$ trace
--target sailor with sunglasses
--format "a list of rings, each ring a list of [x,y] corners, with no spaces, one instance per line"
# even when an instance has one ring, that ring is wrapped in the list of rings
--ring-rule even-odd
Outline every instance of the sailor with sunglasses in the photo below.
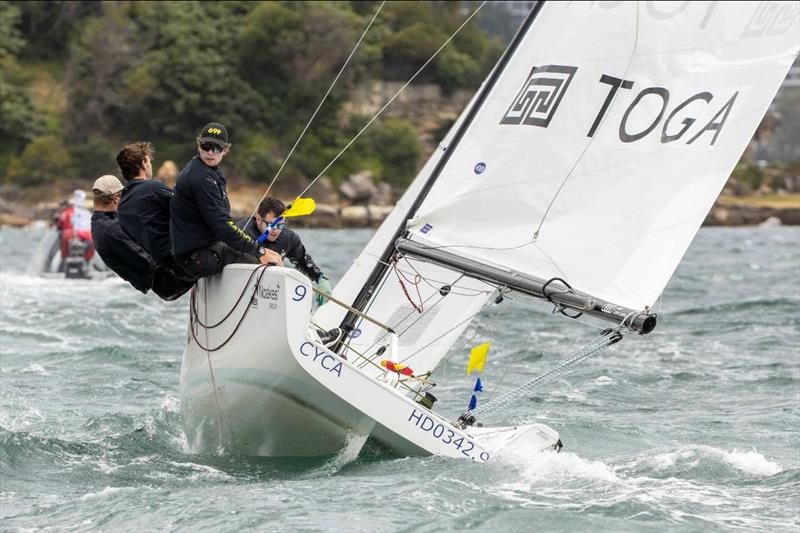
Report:
[[[263,247],[235,225],[231,217],[225,177],[220,164],[225,155],[229,152],[231,146],[225,126],[219,123],[213,122],[204,126],[197,138],[198,153],[183,169],[177,178],[170,208],[170,237],[172,254],[181,268],[195,280],[221,272],[225,265],[232,263],[259,263],[283,266],[280,255]]]
[[[298,234],[291,229],[286,227],[287,219],[281,215],[286,209],[285,204],[277,198],[267,197],[260,202],[253,218],[245,218],[237,221],[237,226],[267,249],[272,250],[291,260],[295,267],[311,279],[321,289],[327,293],[333,292],[330,282],[307,252]],[[317,304],[322,305],[327,301],[322,294],[316,293]]]

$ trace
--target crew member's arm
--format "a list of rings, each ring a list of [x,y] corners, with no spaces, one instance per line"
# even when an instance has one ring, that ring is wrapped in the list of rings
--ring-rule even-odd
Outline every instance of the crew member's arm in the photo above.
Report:
[[[285,229],[284,233],[287,240],[286,255],[299,270],[306,275],[313,281],[318,281],[322,275],[321,271],[307,252],[299,236],[291,230]]]
[[[216,238],[238,251],[259,257],[259,248],[256,242],[243,231],[239,229],[231,218],[225,201],[212,175],[208,174],[199,179],[193,181],[193,190],[198,209],[207,224],[214,234]]]
[[[250,217],[245,217],[247,218],[242,218],[236,221],[236,226],[241,230],[245,232],[249,237],[255,241],[260,236],[260,232],[256,224],[255,219]]]

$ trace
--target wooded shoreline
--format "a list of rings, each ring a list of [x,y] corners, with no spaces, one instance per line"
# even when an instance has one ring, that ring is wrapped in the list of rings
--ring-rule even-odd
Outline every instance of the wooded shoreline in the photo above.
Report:
[[[724,195],[719,198],[704,221],[703,226],[722,226],[726,227],[768,225],[800,226],[800,194],[789,194],[781,197],[767,199],[755,197],[744,198]],[[316,211],[313,215],[293,220],[293,225],[299,227],[340,229],[377,227],[392,210],[394,203],[384,205],[367,203],[352,204],[347,202],[331,203],[318,202]],[[49,223],[62,202],[55,200],[32,202],[12,201],[0,195],[0,226],[23,227],[43,221]],[[249,216],[263,191],[257,191],[253,188],[231,190],[230,195],[234,218]],[[278,195],[288,202],[290,198]]]

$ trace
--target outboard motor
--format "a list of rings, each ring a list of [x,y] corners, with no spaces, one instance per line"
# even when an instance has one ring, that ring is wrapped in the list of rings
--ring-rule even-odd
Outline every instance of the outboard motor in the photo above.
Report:
[[[78,238],[71,238],[69,241],[69,255],[64,261],[64,267],[65,277],[69,279],[85,279],[90,277],[87,261],[83,258],[88,246],[86,242]]]

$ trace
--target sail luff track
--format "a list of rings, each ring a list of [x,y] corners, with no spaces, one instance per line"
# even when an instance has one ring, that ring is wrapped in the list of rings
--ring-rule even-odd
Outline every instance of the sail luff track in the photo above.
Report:
[[[398,227],[394,235],[389,241],[383,253],[353,302],[352,307],[360,311],[364,310],[375,293],[375,288],[388,271],[391,257],[395,252],[395,241],[401,237],[405,231],[407,221],[413,217],[446,165],[455,148],[466,132],[488,95],[531,26],[544,4],[543,0],[536,4],[519,29],[488,79],[459,129],[454,135],[445,152],[431,173],[422,189],[416,198]],[[341,328],[347,331],[353,328],[359,316],[349,310],[341,322]],[[342,346],[341,341],[333,350],[338,352]]]

